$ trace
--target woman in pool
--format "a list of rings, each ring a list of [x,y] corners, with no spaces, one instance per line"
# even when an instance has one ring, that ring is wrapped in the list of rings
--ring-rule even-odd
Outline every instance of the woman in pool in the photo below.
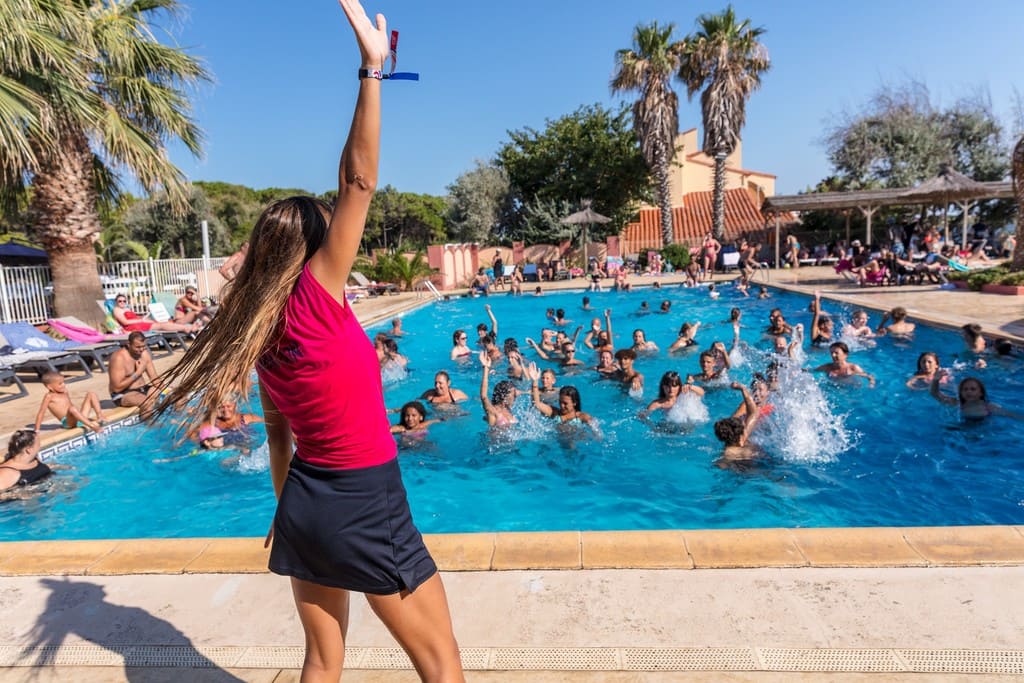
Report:
[[[849,338],[866,339],[872,339],[876,334],[868,324],[868,314],[863,309],[857,309],[852,313],[851,322],[842,328],[841,336]]]
[[[860,366],[848,361],[849,347],[843,342],[834,342],[829,347],[832,362],[824,364],[814,368],[813,372],[826,372],[831,379],[842,379],[857,376],[866,378],[870,387],[874,387],[875,383],[874,377],[863,370]]]
[[[683,394],[692,394],[699,397],[704,395],[704,389],[699,386],[688,383],[684,384],[679,374],[674,371],[667,371],[662,377],[659,383],[659,396],[648,405],[644,412],[645,415],[657,410],[668,410],[672,408]]]
[[[786,322],[780,308],[775,308],[770,311],[769,320],[769,325],[764,332],[769,336],[791,335],[793,331],[793,327]]]
[[[761,417],[765,417],[771,414],[774,410],[774,405],[769,403],[770,393],[770,389],[769,382],[766,376],[760,373],[755,373],[750,384],[750,394],[756,406]],[[740,404],[733,412],[732,417],[738,417],[742,418],[746,416],[749,408],[746,398],[746,396]]]
[[[520,380],[524,375],[524,360],[519,350],[517,341],[510,337],[505,340],[503,344],[503,351],[505,359],[508,364],[507,374],[511,379]]]
[[[986,352],[987,346],[982,328],[978,323],[966,324],[961,327],[961,332],[968,351],[977,354],[982,354]]]
[[[391,426],[391,434],[424,435],[430,425],[440,422],[441,420],[437,419],[427,420],[427,416],[426,409],[422,403],[418,401],[410,401],[402,406],[400,413],[400,418],[398,423]]]
[[[483,369],[480,390],[480,398],[482,407],[485,413],[485,419],[490,427],[508,427],[518,422],[511,410],[517,394],[514,384],[509,380],[501,380],[495,385],[492,396],[488,396],[488,378],[491,371],[492,361],[487,352],[483,351],[479,355],[479,360]]]
[[[613,352],[608,349],[602,349],[598,354],[598,364],[593,368],[602,379],[613,379],[617,378],[621,371],[619,366],[615,362],[615,358]]]
[[[582,411],[580,398],[578,390],[572,386],[565,386],[560,389],[558,406],[554,407],[542,401],[539,392],[538,380],[540,376],[540,372],[535,363],[531,363],[526,372],[527,376],[531,381],[531,394],[534,407],[545,417],[558,418],[561,424],[590,424],[592,419],[590,415]]]
[[[434,386],[423,393],[419,399],[426,400],[434,406],[452,406],[461,401],[467,400],[468,396],[462,391],[451,386],[450,381],[450,376],[446,371],[442,370],[436,373],[434,379]]]
[[[167,376],[172,390],[157,409],[162,413],[173,407],[187,411],[192,400],[208,411],[245,384],[256,367],[267,428],[271,476],[279,503],[268,543],[272,542],[270,570],[290,577],[295,604],[307,640],[302,680],[337,680],[341,677],[349,615],[349,591],[364,592],[372,609],[404,649],[422,679],[464,681],[442,579],[411,518],[384,402],[380,370],[372,346],[345,298],[345,285],[357,254],[378,177],[382,82],[377,78],[390,52],[390,37],[381,14],[373,25],[358,0],[339,0],[355,34],[362,59],[355,111],[339,164],[337,200],[333,208],[312,197],[293,197],[273,202],[256,221],[243,265],[226,293],[220,311]]]
[[[452,338],[453,342],[453,346],[450,353],[450,359],[454,361],[459,360],[466,360],[471,356],[473,352],[468,346],[468,337],[465,331],[461,329],[457,329],[453,334]]]
[[[812,346],[821,347],[827,346],[832,343],[834,330],[832,318],[821,310],[820,292],[815,291],[812,307],[813,313],[811,329],[811,342]]]
[[[229,446],[248,446],[252,436],[250,425],[264,422],[263,418],[257,415],[237,412],[237,402],[233,397],[220,402],[209,424],[221,431],[225,444]]]
[[[631,349],[638,354],[643,353],[650,354],[658,352],[658,346],[652,341],[647,340],[644,331],[641,329],[635,329],[632,336],[633,342]]]
[[[7,452],[0,466],[0,491],[32,485],[42,481],[52,474],[52,469],[37,458],[38,450],[38,440],[37,433],[33,430],[24,429],[16,431],[12,434],[8,444]]]
[[[939,364],[939,360],[937,354],[933,352],[924,352],[919,355],[916,367],[916,373],[906,383],[907,387],[913,389],[928,389],[937,372],[941,369]],[[943,374],[940,379],[940,383],[945,383],[949,380],[949,375]]]
[[[695,323],[684,322],[679,331],[677,339],[668,347],[668,352],[672,352],[695,349],[698,347],[695,336],[701,325],[699,321]]]
[[[987,393],[984,385],[979,379],[972,377],[965,377],[959,384],[956,399],[941,392],[940,385],[947,372],[940,369],[934,375],[930,385],[930,394],[945,405],[959,406],[961,416],[964,420],[975,421],[980,421],[991,415],[1000,415],[1024,421],[1024,415],[1015,413],[987,400]]]
[[[584,344],[589,348],[599,351],[606,348],[614,351],[612,340],[611,309],[604,310],[605,320],[605,328],[602,330],[600,321],[597,317],[592,320],[591,328],[584,338]]]
[[[916,325],[907,321],[907,312],[905,308],[901,307],[895,307],[884,314],[876,330],[876,334],[881,335],[887,335],[903,339],[907,339],[912,337]],[[887,325],[886,324],[891,318],[892,322]]]

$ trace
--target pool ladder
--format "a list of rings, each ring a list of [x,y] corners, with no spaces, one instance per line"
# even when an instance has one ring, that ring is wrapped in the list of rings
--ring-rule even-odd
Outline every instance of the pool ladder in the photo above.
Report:
[[[435,299],[439,301],[444,299],[439,291],[433,283],[429,280],[424,279],[421,283],[421,291],[425,289],[430,292]]]

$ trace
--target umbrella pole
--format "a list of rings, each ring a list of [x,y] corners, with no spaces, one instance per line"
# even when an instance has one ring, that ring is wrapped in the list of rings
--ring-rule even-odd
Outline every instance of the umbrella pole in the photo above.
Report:
[[[943,222],[945,239],[945,243],[949,244],[950,240],[950,233],[948,221],[948,203],[943,208]]]

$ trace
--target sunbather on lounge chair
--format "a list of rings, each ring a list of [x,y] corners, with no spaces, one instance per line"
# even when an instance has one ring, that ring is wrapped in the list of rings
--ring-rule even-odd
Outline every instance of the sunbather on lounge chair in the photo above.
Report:
[[[127,296],[118,294],[115,299],[115,303],[112,313],[114,320],[125,330],[130,332],[135,331],[145,332],[149,330],[191,333],[197,332],[202,328],[198,323],[182,324],[171,321],[159,322],[141,317],[128,307]]]

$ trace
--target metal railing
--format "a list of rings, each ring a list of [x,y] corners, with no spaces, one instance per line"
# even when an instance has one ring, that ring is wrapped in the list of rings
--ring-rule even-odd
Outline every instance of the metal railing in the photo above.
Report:
[[[224,280],[215,272],[226,259],[219,257],[206,260],[201,258],[128,261],[97,264],[104,298],[112,299],[118,294],[127,294],[132,309],[144,315],[150,301],[182,297],[187,286],[195,286],[201,297],[217,297]],[[49,266],[22,266],[10,267],[0,266],[0,316],[3,322],[25,321],[32,323],[40,323],[53,316],[53,285]]]

